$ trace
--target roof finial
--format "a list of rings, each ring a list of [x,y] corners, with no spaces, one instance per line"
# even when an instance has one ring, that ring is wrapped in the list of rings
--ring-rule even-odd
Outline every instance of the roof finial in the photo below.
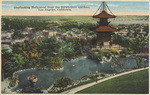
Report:
[[[103,11],[105,11],[105,1],[103,1]]]

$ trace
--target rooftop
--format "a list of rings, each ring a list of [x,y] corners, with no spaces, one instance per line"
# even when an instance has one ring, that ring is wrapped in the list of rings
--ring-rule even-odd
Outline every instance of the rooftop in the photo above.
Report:
[[[100,14],[92,16],[94,17],[92,18],[115,18],[117,16],[109,14],[105,11],[102,11]]]
[[[118,30],[110,26],[99,26],[99,27],[93,30],[93,31],[98,32],[111,32],[116,31]]]

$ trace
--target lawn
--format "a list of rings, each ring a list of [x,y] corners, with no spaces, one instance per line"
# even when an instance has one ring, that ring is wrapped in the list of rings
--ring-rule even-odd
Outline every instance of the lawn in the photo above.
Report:
[[[144,94],[148,93],[149,85],[148,85],[149,83],[148,74],[149,76],[148,71],[149,70],[144,70],[140,71],[128,74],[129,75],[124,75],[119,77],[108,80],[98,84],[82,90],[76,93],[94,93],[92,94],[101,93],[107,93],[105,94],[109,93],[107,94],[112,93],[116,93],[120,94],[118,93],[127,94],[135,94],[139,93],[140,94]]]

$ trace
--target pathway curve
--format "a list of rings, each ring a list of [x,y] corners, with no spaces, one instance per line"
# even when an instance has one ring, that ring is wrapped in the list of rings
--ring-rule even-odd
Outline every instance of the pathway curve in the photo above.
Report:
[[[135,72],[139,71],[150,68],[149,67],[143,68],[130,71],[118,74],[114,76],[109,77],[104,79],[102,79],[98,81],[96,82],[98,83],[94,82],[80,86],[72,89],[70,89],[66,91],[62,92],[62,94],[74,94],[79,91],[89,87],[97,84],[105,81],[110,79],[118,77],[124,75]]]

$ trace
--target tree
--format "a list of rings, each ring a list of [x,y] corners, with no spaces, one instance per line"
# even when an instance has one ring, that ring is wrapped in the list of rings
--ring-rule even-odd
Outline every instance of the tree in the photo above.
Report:
[[[62,31],[66,30],[67,31],[73,28],[78,28],[78,22],[74,21],[68,21],[64,23],[63,23],[58,27],[64,30]]]
[[[13,58],[12,56],[11,60],[16,67],[15,68],[19,70],[19,69],[23,69],[26,68],[26,61],[24,57],[25,56],[23,56],[20,54],[13,54]]]
[[[133,34],[135,38],[137,37],[138,33],[138,31],[136,29]]]
[[[25,48],[25,44],[23,43],[15,43],[17,44],[13,44],[11,48],[12,48],[12,52],[18,54],[22,54],[23,49]]]
[[[77,41],[74,43],[73,44],[73,50],[76,56],[79,56],[83,54],[83,52],[81,44]]]
[[[45,37],[44,40],[43,40],[40,48],[42,49],[43,55],[41,56],[55,56],[57,52],[58,54],[59,52],[59,50],[61,46],[62,45],[58,42],[56,40],[54,37],[48,38],[49,37]]]
[[[15,31],[12,37],[13,39],[22,38],[23,38],[23,35],[21,31]]]
[[[7,30],[5,31],[10,30],[10,19],[6,18],[3,18],[2,16],[2,28],[3,32],[5,30]]]
[[[62,66],[61,62],[61,58],[59,57],[50,57],[49,56],[45,57],[46,58],[42,61],[45,61],[40,63],[41,67],[45,66],[52,69],[59,68],[63,67]]]
[[[79,41],[82,46],[82,50],[83,49],[87,42],[87,40],[83,38],[82,37]]]

